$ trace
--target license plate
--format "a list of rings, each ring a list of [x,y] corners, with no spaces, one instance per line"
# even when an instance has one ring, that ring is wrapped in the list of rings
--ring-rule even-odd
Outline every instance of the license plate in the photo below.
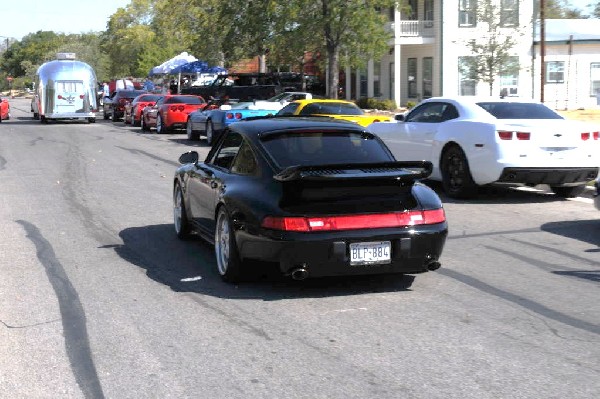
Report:
[[[382,242],[372,242],[350,243],[350,265],[386,264],[391,262],[391,241],[384,241]]]

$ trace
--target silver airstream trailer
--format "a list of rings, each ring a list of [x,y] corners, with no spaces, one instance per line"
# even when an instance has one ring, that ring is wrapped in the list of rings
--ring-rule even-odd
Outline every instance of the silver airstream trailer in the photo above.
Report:
[[[96,122],[97,102],[96,96],[97,82],[95,73],[92,67],[85,63],[77,60],[74,53],[59,53],[56,60],[50,61],[43,64],[37,70],[35,81],[35,91],[31,106],[34,118],[40,120],[44,123],[49,120],[68,119],[80,119],[89,122]]]

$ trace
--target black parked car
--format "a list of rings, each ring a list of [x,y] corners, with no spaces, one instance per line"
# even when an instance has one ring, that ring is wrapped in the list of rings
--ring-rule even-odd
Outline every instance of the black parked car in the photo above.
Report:
[[[123,118],[126,104],[131,102],[139,95],[147,93],[145,90],[123,89],[118,89],[109,96],[111,97],[105,97],[103,103],[103,118],[106,120],[110,118],[113,122],[115,122],[122,118]]]
[[[427,161],[397,162],[379,138],[353,123],[322,118],[300,118],[278,117],[244,121],[230,125],[211,150],[204,162],[198,161],[198,153],[194,151],[183,154],[179,160],[183,165],[176,170],[174,181],[174,225],[177,236],[184,239],[193,231],[214,245],[218,270],[224,280],[232,282],[240,280],[246,270],[244,262],[250,259],[276,263],[283,274],[298,280],[308,277],[354,274],[393,273],[417,273],[437,269],[447,234],[447,224],[441,201],[435,192],[418,181],[431,173],[432,165]]]

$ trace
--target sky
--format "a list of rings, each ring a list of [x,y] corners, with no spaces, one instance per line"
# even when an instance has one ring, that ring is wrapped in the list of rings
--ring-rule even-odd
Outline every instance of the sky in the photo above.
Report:
[[[121,7],[126,7],[131,0],[97,0],[93,1],[87,0],[0,0],[0,39],[7,37],[20,39],[30,33],[34,33],[40,30],[64,33],[83,33],[93,31],[104,31],[109,17]]]
[[[93,31],[104,31],[109,17],[120,7],[126,7],[131,0],[97,0],[93,1],[85,0],[0,0],[0,39],[7,37],[19,39],[28,34],[43,30],[65,33],[81,33]],[[571,5],[582,10],[586,13],[591,11],[585,6],[589,4],[596,4],[599,0],[568,0]]]

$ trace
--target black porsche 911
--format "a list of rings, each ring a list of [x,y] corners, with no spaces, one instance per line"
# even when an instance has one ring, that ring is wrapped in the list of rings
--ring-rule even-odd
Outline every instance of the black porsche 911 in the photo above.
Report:
[[[447,235],[447,223],[441,201],[435,192],[418,181],[431,174],[432,164],[425,161],[397,161],[380,139],[357,124],[325,118],[268,118],[238,122],[231,125],[214,145],[204,161],[199,161],[197,152],[193,151],[181,155],[174,180],[174,223],[176,234],[181,239],[195,232],[214,245],[218,272],[225,281],[237,282],[248,272],[246,260],[256,260],[275,263],[283,274],[299,280],[309,277],[383,273],[418,273],[440,268],[439,260]]]

